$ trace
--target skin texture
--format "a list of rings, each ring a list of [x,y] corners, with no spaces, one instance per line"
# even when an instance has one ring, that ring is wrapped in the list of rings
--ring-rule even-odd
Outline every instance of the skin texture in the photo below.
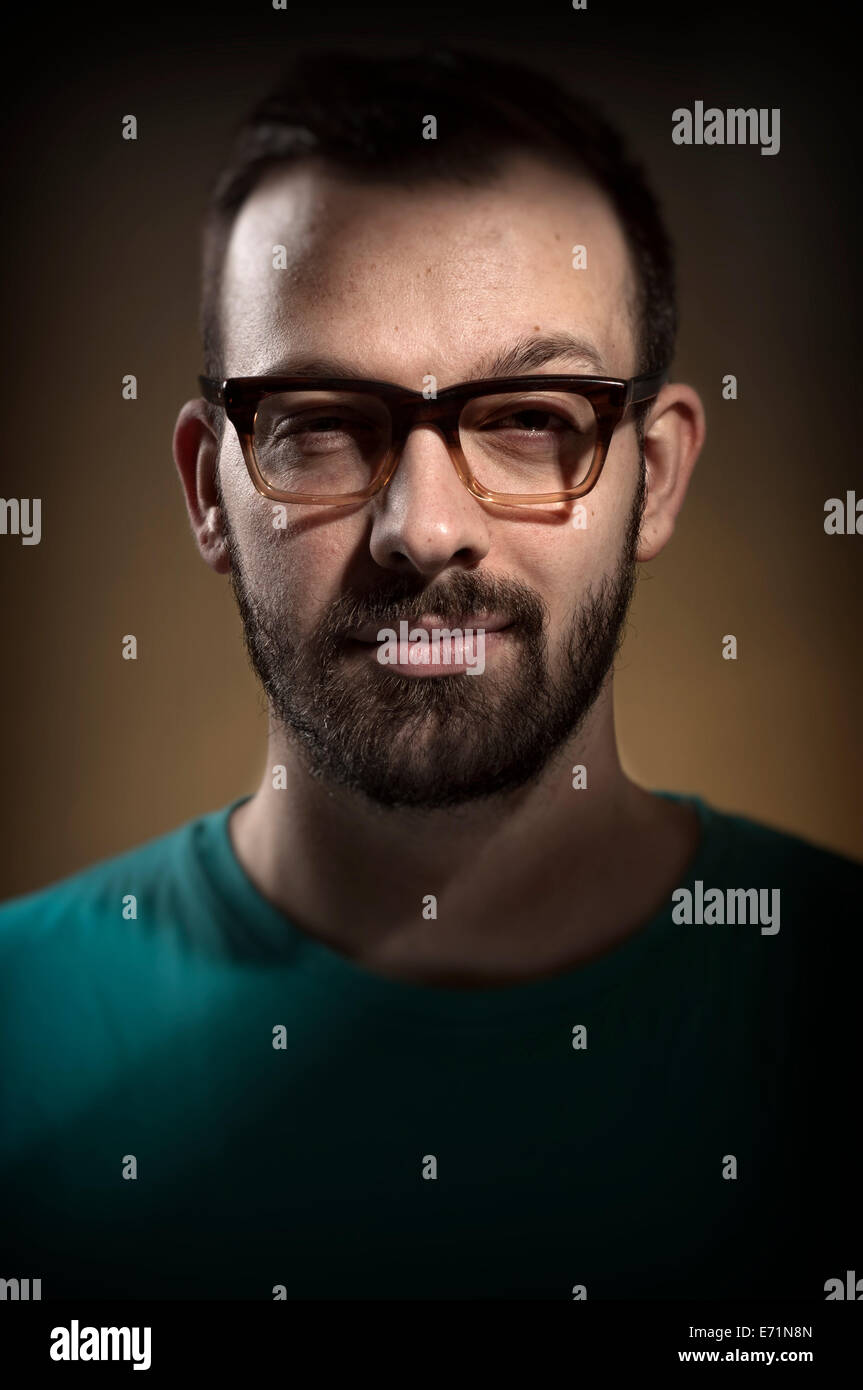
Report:
[[[228,424],[220,452],[202,400],[186,402],[178,418],[173,447],[199,552],[216,573],[233,576],[246,625],[266,633],[272,674],[284,676],[271,717],[266,764],[258,792],[232,816],[231,836],[239,860],[262,893],[305,931],[377,973],[429,984],[489,986],[549,975],[601,954],[638,929],[676,887],[696,848],[694,815],[635,786],[620,768],[614,729],[611,674],[579,697],[555,748],[542,746],[543,716],[512,784],[495,790],[489,768],[502,753],[488,732],[489,716],[518,710],[540,668],[557,713],[586,661],[584,617],[627,597],[627,568],[655,557],[669,540],[705,435],[703,407],[690,386],[669,383],[652,405],[644,436],[645,500],[640,532],[626,555],[641,470],[635,427],[628,417],[617,427],[599,483],[585,498],[586,529],[572,527],[572,504],[507,509],[475,499],[461,485],[440,435],[428,425],[413,430],[389,487],[366,504],[344,508],[289,506],[287,530],[272,528],[272,504],[251,483],[233,428]],[[430,372],[439,388],[484,375],[487,358],[516,344],[567,331],[593,343],[600,364],[570,355],[520,369],[529,372],[593,372],[627,378],[637,373],[632,270],[622,232],[607,199],[589,183],[524,156],[512,156],[494,184],[407,189],[357,184],[315,162],[271,172],[242,207],[233,228],[222,281],[226,377],[288,371],[299,359],[337,357],[363,375],[419,389]],[[309,697],[319,634],[328,631],[339,700],[326,710],[326,682],[305,709],[380,715],[381,691],[366,655],[342,645],[352,619],[458,613],[483,609],[487,597],[520,620],[502,642],[487,647],[484,675],[421,678],[387,674],[389,744],[347,776],[283,723],[290,690]],[[588,790],[572,790],[573,765],[588,767]],[[574,244],[588,247],[588,269],[571,268]],[[272,270],[272,246],[287,248],[288,269]],[[286,765],[288,788],[273,789],[271,768]],[[437,896],[437,921],[422,918],[422,899]],[[472,688],[455,697],[443,693],[455,680]],[[446,768],[459,787],[446,805]]]

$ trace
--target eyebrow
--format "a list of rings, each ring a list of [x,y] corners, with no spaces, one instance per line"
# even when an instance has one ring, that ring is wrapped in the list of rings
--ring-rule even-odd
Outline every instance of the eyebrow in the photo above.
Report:
[[[514,376],[529,372],[550,362],[565,358],[597,375],[607,375],[601,354],[588,339],[561,331],[539,336],[521,337],[508,346],[494,350],[475,361],[467,380]],[[334,356],[316,357],[296,356],[281,359],[262,374],[308,377],[342,377],[348,379],[366,379],[366,373],[349,361]]]
[[[575,360],[597,374],[605,374],[603,359],[597,348],[587,339],[563,331],[540,336],[520,338],[510,346],[485,357],[474,365],[474,374],[478,377],[513,376],[544,365],[551,361],[563,358]]]

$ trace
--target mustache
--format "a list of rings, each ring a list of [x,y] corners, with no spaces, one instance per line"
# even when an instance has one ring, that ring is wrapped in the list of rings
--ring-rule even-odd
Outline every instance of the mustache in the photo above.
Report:
[[[496,612],[506,614],[511,624],[534,634],[540,633],[546,620],[547,609],[544,600],[526,585],[485,575],[481,579],[466,571],[461,571],[441,583],[418,587],[415,581],[403,580],[363,595],[345,594],[336,601],[318,627],[319,638],[328,643],[336,642],[364,623],[377,623],[382,627],[394,627],[401,621],[418,621],[428,613],[436,614],[445,622],[454,623],[473,614]]]

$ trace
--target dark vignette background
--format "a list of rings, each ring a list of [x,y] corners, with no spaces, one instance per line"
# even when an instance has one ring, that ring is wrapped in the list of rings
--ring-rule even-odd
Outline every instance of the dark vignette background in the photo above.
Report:
[[[49,5],[34,9],[6,66],[2,243],[6,350],[2,384],[4,458],[0,496],[42,497],[42,544],[32,547],[2,535],[2,747],[5,826],[0,896],[26,891],[153,836],[254,787],[264,753],[265,721],[227,584],[205,568],[194,549],[170,452],[176,410],[196,390],[199,227],[205,196],[235,122],[266,89],[290,47],[323,41],[389,47],[395,57],[413,38],[436,39],[542,62],[602,104],[646,162],[677,243],[682,325],[674,374],[702,392],[709,434],[677,532],[665,554],[644,569],[618,676],[619,729],[626,767],[647,785],[699,792],[715,803],[863,857],[860,805],[860,537],[824,535],[824,501],[863,486],[859,449],[858,254],[855,219],[859,68],[839,7],[723,6],[599,3],[577,13],[566,0],[507,5],[461,0],[397,9],[329,3],[274,12],[270,2],[217,4],[134,4],[102,12]],[[706,105],[781,108],[781,153],[769,158],[754,147],[677,147],[671,143],[671,112],[702,99]],[[740,400],[722,402],[721,377],[736,374]],[[138,402],[121,400],[123,374],[138,376]],[[138,116],[138,142],[120,139],[124,114]],[[739,660],[721,660],[723,634],[738,636]],[[123,634],[138,636],[138,661],[121,660]]]

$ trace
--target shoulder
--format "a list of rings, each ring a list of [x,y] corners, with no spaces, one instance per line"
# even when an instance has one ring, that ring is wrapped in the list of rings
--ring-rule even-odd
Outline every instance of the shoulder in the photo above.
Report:
[[[0,954],[7,965],[19,953],[29,954],[48,945],[59,946],[65,941],[78,943],[109,925],[138,917],[142,903],[154,904],[169,895],[194,858],[194,847],[201,833],[222,811],[187,822],[114,856],[96,862],[46,886],[0,903]]]
[[[818,898],[820,894],[840,901],[845,895],[859,895],[863,884],[863,863],[834,849],[741,814],[723,811],[701,801],[706,838],[710,839],[715,856],[714,862],[728,873],[737,869],[758,875],[762,881],[758,886],[782,888],[801,898]]]
[[[841,852],[747,816],[726,812],[700,802],[704,835],[697,873],[705,899],[710,889],[719,889],[728,910],[731,898],[738,915],[747,896],[762,920],[761,931],[750,934],[750,949],[762,959],[763,968],[785,986],[792,978],[799,995],[821,1012],[857,996],[859,971],[863,968],[863,935],[860,930],[863,897],[863,863]]]

